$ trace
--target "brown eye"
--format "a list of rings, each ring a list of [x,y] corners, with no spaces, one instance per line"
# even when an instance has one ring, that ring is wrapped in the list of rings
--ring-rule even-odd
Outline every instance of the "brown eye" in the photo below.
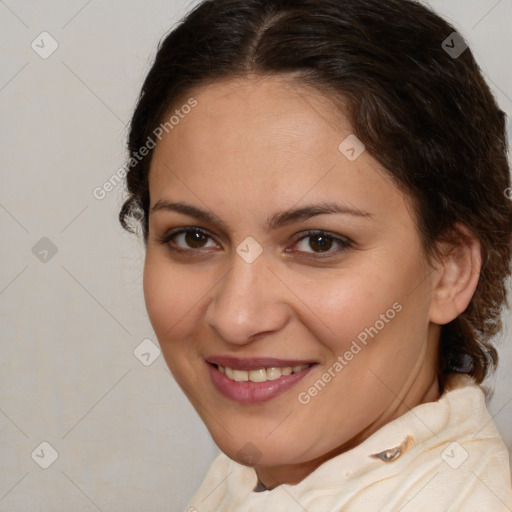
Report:
[[[333,239],[322,234],[318,235],[310,236],[309,239],[309,246],[313,251],[317,252],[321,252],[328,251],[332,247],[333,243]]]
[[[195,228],[183,228],[167,234],[162,237],[158,237],[159,242],[163,244],[168,245],[170,249],[177,251],[191,251],[195,249],[200,249],[212,247],[216,247],[216,244],[208,234],[202,230]],[[211,241],[210,245],[207,244]]]
[[[318,231],[307,232],[307,234],[297,241],[296,245],[299,252],[303,252],[312,255],[324,253],[327,255],[334,255],[344,250],[350,249],[353,245],[350,241],[340,238],[326,232]]]
[[[198,231],[189,231],[184,233],[185,237],[184,239],[187,245],[192,248],[203,248],[206,243],[209,237]]]

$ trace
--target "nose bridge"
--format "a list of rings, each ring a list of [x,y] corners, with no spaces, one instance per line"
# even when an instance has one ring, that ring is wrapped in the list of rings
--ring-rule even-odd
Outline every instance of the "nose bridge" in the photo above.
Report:
[[[207,322],[224,339],[232,343],[242,344],[247,342],[256,334],[267,331],[277,330],[283,326],[286,320],[286,316],[283,306],[280,302],[278,289],[264,258],[260,256],[253,260],[245,258],[247,246],[242,243],[237,250],[243,254],[234,254],[231,269],[225,276],[216,288],[213,298],[208,307],[206,318]]]

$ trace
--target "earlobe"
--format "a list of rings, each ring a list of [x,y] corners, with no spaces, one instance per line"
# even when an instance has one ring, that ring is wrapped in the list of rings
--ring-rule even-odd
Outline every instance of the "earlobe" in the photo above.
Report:
[[[457,224],[455,229],[462,234],[454,237],[454,242],[440,242],[439,246],[442,257],[438,264],[436,271],[437,275],[437,281],[433,290],[432,300],[430,312],[430,321],[436,324],[443,325],[452,321],[466,309],[477,287],[482,263],[481,248],[479,241],[463,224]]]

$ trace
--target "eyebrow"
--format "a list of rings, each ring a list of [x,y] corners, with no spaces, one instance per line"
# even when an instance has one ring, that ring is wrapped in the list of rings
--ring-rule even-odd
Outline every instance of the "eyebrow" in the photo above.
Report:
[[[303,207],[279,212],[270,217],[267,222],[268,230],[274,230],[298,222],[302,222],[319,215],[332,214],[341,214],[364,218],[375,219],[372,214],[351,206],[330,202],[322,202],[322,203],[306,205]],[[161,211],[172,211],[193,217],[206,223],[216,224],[229,231],[229,226],[214,213],[183,202],[173,202],[159,199],[151,209],[150,213]]]

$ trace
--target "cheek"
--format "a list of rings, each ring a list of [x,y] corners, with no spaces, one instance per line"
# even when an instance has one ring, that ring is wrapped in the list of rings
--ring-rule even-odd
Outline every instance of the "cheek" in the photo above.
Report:
[[[393,305],[399,296],[399,291],[395,283],[390,283],[387,277],[383,280],[382,273],[365,271],[344,271],[336,273],[328,272],[323,275],[319,274],[313,278],[299,284],[300,280],[296,279],[293,290],[302,303],[303,320],[314,333],[318,339],[327,341],[338,353],[367,327],[371,326],[391,309],[390,316],[394,316]]]
[[[194,314],[194,305],[198,304],[207,290],[206,283],[188,270],[186,266],[178,267],[160,256],[153,254],[148,248],[144,268],[143,284],[146,307],[151,324],[161,344],[168,340],[185,336],[187,326]]]
[[[193,273],[184,266],[178,267],[159,255],[148,251],[146,255],[143,280],[144,295],[148,316],[159,343],[162,353],[167,365],[174,377],[185,393],[194,387],[190,382],[191,376],[197,373],[195,346],[191,341],[191,336],[198,324],[197,313],[199,309],[201,299],[208,289],[204,280],[197,277],[197,273]]]

